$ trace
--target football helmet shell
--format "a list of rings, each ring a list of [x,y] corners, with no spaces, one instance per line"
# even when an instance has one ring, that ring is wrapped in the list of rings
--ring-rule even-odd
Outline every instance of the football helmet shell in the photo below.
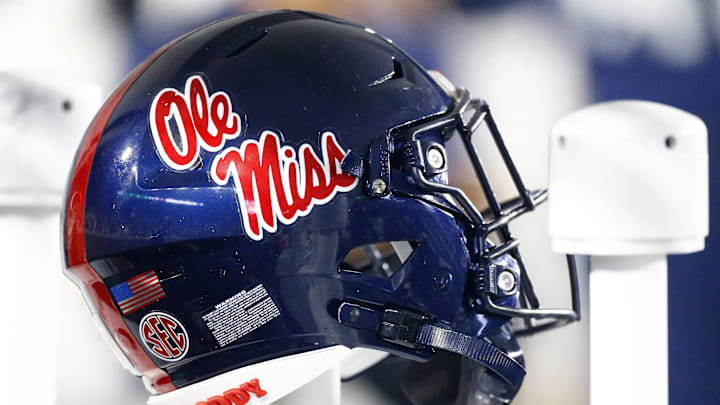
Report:
[[[433,77],[406,53],[369,29],[328,16],[296,11],[269,11],[225,19],[196,30],[157,51],[121,83],[92,122],[78,153],[68,189],[64,234],[67,274],[82,288],[93,312],[134,370],[143,375],[154,393],[168,392],[247,365],[331,346],[374,348],[417,360],[429,359],[435,349],[450,350],[487,365],[510,384],[517,386],[525,373],[521,365],[482,338],[506,324],[511,317],[546,317],[562,323],[576,318],[574,311],[546,310],[538,306],[507,222],[544,199],[544,194],[525,190],[485,104]],[[483,121],[490,129],[522,197],[506,206],[498,204],[469,139]],[[444,141],[455,133],[462,135],[484,190],[492,196],[489,216],[476,209],[460,190],[448,185]],[[383,255],[373,244],[390,241],[399,261],[391,271],[382,266]],[[371,265],[360,268],[346,264],[346,257],[357,248],[367,252]],[[488,233],[501,232],[499,244],[488,243]]]

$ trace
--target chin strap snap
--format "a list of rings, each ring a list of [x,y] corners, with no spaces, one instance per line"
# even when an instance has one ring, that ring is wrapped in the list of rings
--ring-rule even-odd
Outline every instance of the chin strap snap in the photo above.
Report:
[[[378,310],[353,303],[343,302],[338,309],[338,321],[343,325],[359,329],[374,331],[383,340],[416,350],[425,350],[438,349],[453,352],[480,363],[497,374],[500,378],[510,385],[516,387],[520,385],[526,373],[524,367],[497,347],[483,340],[451,329],[444,325],[439,325],[430,317],[417,312],[403,309],[389,308]]]

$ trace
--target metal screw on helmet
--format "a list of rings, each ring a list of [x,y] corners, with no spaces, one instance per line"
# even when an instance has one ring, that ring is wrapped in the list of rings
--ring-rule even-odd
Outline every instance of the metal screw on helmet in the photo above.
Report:
[[[444,167],[445,163],[445,159],[443,151],[439,147],[433,146],[428,149],[427,154],[427,160],[429,165],[434,169],[440,169]]]
[[[360,317],[360,312],[357,308],[353,308],[350,312],[350,320],[353,322],[357,322]]]
[[[384,180],[380,178],[375,178],[377,179],[373,180],[371,185],[372,191],[375,195],[381,195],[385,193],[387,189],[387,185],[385,181]]]
[[[515,277],[511,271],[505,270],[498,275],[497,282],[497,286],[503,291],[507,293],[511,291],[515,288],[516,283],[515,281]]]
[[[444,293],[448,291],[452,283],[453,278],[451,274],[446,271],[440,271],[433,276],[433,285],[435,289],[439,292]]]

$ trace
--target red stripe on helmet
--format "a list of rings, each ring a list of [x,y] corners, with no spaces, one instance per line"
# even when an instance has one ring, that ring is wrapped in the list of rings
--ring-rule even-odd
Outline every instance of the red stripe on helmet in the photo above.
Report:
[[[111,116],[118,104],[129,88],[146,69],[166,50],[178,40],[176,40],[159,49],[131,72],[115,90],[102,107],[87,130],[76,158],[69,187],[65,228],[65,244],[68,269],[83,283],[88,293],[88,298],[92,301],[109,332],[136,368],[151,381],[154,388],[160,393],[165,393],[176,389],[167,373],[158,367],[150,358],[132,334],[115,304],[106,286],[100,277],[86,260],[84,227],[86,194],[90,171],[99,140]]]

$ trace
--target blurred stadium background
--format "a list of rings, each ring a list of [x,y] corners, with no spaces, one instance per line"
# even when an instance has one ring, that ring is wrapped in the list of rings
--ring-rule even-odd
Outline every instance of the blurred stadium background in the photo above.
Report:
[[[713,132],[720,124],[720,0],[607,0],[600,2],[565,0],[337,0],[205,0],[120,0],[99,2],[92,0],[0,0],[0,71],[42,70],[63,72],[99,85],[107,95],[127,72],[157,48],[186,31],[217,19],[257,9],[298,8],[337,15],[370,26],[414,55],[425,67],[442,71],[450,80],[489,102],[521,172],[531,188],[543,187],[547,181],[547,135],[553,122],[569,112],[593,102],[621,98],[647,99],[673,105],[698,115],[708,124],[711,156],[720,155],[720,144]],[[671,258],[669,279],[670,299],[670,404],[707,404],[720,402],[720,385],[716,383],[720,353],[720,276],[715,267],[720,261],[720,235],[711,233],[705,253]],[[37,367],[56,367],[56,402],[63,404],[141,404],[147,398],[141,383],[121,369],[98,336],[98,349],[74,345],[73,333],[95,333],[78,292],[70,283],[61,283],[63,311],[57,323],[60,335],[55,361],[13,361],[3,367],[12,374],[25,375]],[[588,397],[587,322],[523,340],[529,374],[515,404],[585,404]],[[526,257],[545,305],[564,306],[568,303],[565,274],[561,271],[562,259],[549,253],[546,206],[538,214],[521,219],[514,228],[524,242]],[[711,231],[717,223],[720,209],[716,207],[720,197],[720,166],[711,158]],[[383,389],[359,380],[344,386],[346,403],[353,404],[354,393]],[[1,338],[3,350],[11,350],[24,338],[18,329]],[[42,271],[60,273],[59,252],[40,252],[59,265]],[[23,393],[36,387],[19,385],[15,388]],[[3,269],[7,271],[36,271],[32,269]]]

